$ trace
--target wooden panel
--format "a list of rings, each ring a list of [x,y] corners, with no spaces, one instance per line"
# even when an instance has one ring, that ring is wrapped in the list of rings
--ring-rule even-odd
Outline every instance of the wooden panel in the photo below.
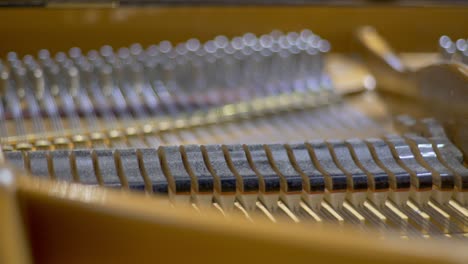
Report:
[[[467,37],[468,27],[468,7],[400,7],[376,6],[359,8],[355,7],[304,7],[290,6],[256,7],[252,6],[238,7],[166,7],[99,9],[49,9],[40,8],[30,9],[0,9],[0,37],[0,56],[4,57],[7,51],[14,50],[23,53],[35,52],[41,48],[48,48],[53,51],[64,50],[74,46],[79,46],[86,50],[109,44],[116,46],[128,45],[133,42],[140,42],[145,45],[167,39],[177,42],[183,41],[191,37],[198,37],[205,40],[221,33],[231,36],[248,32],[265,33],[275,29],[280,29],[285,31],[309,28],[331,41],[335,51],[344,52],[349,51],[353,31],[357,26],[368,24],[375,26],[398,50],[411,51],[436,51],[436,41],[441,34],[447,34],[454,37]]]

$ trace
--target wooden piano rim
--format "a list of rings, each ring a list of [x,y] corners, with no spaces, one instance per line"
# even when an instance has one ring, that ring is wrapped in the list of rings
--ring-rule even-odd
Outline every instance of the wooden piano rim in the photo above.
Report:
[[[0,187],[0,229],[9,236],[0,236],[0,260],[4,263],[50,263],[100,263],[151,262],[155,259],[162,261],[189,261],[193,263],[219,263],[220,258],[229,256],[228,262],[241,261],[248,263],[271,261],[275,263],[294,261],[306,262],[312,259],[329,263],[419,263],[460,263],[467,259],[466,244],[459,244],[453,241],[415,241],[407,242],[394,238],[378,239],[379,234],[357,232],[353,230],[337,230],[332,226],[289,225],[259,221],[252,223],[234,216],[227,220],[215,213],[193,214],[192,210],[183,206],[176,209],[161,200],[140,194],[61,182],[55,182],[27,176],[7,176],[9,169],[1,168]],[[197,257],[203,254],[209,257]]]

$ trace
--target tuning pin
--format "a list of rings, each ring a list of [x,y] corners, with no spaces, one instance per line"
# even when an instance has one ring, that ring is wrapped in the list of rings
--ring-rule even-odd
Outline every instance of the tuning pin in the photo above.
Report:
[[[278,42],[279,38],[284,35],[283,32],[282,32],[279,30],[273,30],[269,35],[271,36],[274,41],[274,42]]]
[[[58,52],[57,54],[56,52],[55,58],[54,56],[56,62],[60,65],[64,64],[68,59],[66,53],[62,52]]]
[[[70,94],[73,98],[74,97],[78,96],[78,92],[80,89],[80,73],[78,69],[74,66],[70,66],[67,71],[69,80],[69,86]]]
[[[439,44],[441,49],[442,57],[446,60],[451,60],[456,51],[456,46],[454,42],[447,36],[441,36],[439,40]]]
[[[25,83],[26,75],[26,70],[19,62],[18,64],[13,67],[12,66],[12,71],[13,75],[12,76],[15,82],[16,86],[16,91],[19,98],[24,98],[26,91],[25,87],[26,87]]]
[[[70,58],[75,61],[82,57],[82,52],[80,48],[78,47],[74,47],[70,49],[68,53]]]
[[[6,68],[3,64],[1,60],[0,61],[0,77],[1,81],[0,86],[0,93],[2,96],[6,94],[7,90],[9,77],[9,73]]]
[[[288,32],[286,36],[286,38],[291,45],[296,45],[296,44],[300,37],[300,34],[296,32]]]
[[[144,50],[143,49],[142,45],[139,43],[135,43],[131,45],[130,46],[130,53],[132,56],[137,57],[141,54],[142,54]]]
[[[463,39],[458,39],[455,43],[455,44],[457,51],[457,57],[462,63],[466,63],[466,56],[468,53],[468,44],[467,40]]]
[[[172,43],[169,41],[161,41],[159,44],[159,49],[160,53],[166,54],[170,53],[170,52],[172,49]]]
[[[112,94],[113,86],[113,78],[112,73],[113,75],[113,70],[111,66],[106,64],[105,64],[99,69],[100,73],[100,77],[102,84],[102,89],[103,93],[105,96],[109,96]]]
[[[36,98],[41,99],[42,99],[46,88],[46,82],[45,84],[44,74],[42,68],[38,67],[36,67],[31,69],[31,73],[34,84],[34,87]]]
[[[16,52],[8,52],[7,55],[7,59],[10,64],[15,63],[13,62],[18,61],[18,56]]]
[[[39,60],[43,61],[50,60],[51,56],[50,58],[50,52],[46,49],[43,49],[39,50],[39,51],[37,55]]]
[[[120,62],[124,63],[128,61],[129,60],[131,60],[131,56],[130,51],[127,47],[122,47],[117,51],[117,55]]]

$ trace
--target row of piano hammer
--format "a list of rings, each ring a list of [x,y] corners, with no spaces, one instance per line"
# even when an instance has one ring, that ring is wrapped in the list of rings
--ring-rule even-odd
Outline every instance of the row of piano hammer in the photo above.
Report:
[[[163,146],[157,148],[131,149],[89,149],[38,151],[8,151],[4,153],[6,160],[39,176],[43,176],[58,180],[73,181],[85,184],[134,189],[166,196],[174,203],[194,203],[200,206],[212,205],[213,199],[225,210],[231,210],[237,200],[246,210],[255,210],[257,200],[274,212],[280,200],[293,211],[299,208],[301,200],[312,208],[318,208],[324,200],[337,209],[346,201],[355,206],[360,206],[366,201],[370,201],[379,208],[389,199],[397,205],[402,205],[409,199],[422,206],[431,199],[440,204],[445,204],[454,199],[463,206],[468,205],[468,169],[464,167],[462,154],[433,122],[421,121],[419,134],[389,135],[381,138],[317,141],[294,144],[209,145]]]

